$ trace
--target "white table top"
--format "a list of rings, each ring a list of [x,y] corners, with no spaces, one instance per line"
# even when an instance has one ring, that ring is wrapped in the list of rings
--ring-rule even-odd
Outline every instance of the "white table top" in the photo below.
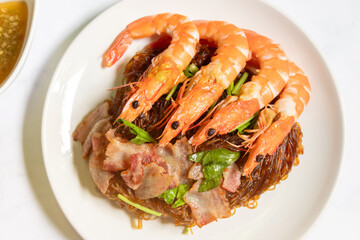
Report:
[[[98,14],[118,1],[114,0],[91,1],[87,0],[78,0],[40,1],[38,20],[32,48],[24,67],[14,84],[0,96],[0,153],[0,239],[81,239],[66,219],[55,199],[46,176],[41,149],[41,117],[46,93],[54,70],[66,48],[83,27]],[[360,117],[360,102],[359,97],[360,81],[356,73],[357,65],[360,61],[360,2],[356,0],[341,1],[268,0],[280,8],[306,31],[325,58],[335,78],[344,108],[346,128],[346,136],[345,157],[338,184],[323,214],[307,235],[306,239],[360,239],[360,181],[357,174],[360,167],[360,158],[356,151],[360,129],[357,117]]]

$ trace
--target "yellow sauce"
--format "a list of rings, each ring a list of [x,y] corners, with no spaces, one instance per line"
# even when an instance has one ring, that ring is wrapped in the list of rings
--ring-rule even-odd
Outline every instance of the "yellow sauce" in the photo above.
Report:
[[[18,2],[10,2],[0,3],[0,85],[7,78],[16,63],[22,48],[25,36],[27,23],[27,6],[25,2],[20,1]]]

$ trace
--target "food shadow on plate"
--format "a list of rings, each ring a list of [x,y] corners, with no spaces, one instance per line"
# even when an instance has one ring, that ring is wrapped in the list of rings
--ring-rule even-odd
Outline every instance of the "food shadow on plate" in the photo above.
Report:
[[[68,221],[61,209],[53,193],[47,176],[43,159],[41,144],[41,133],[42,115],[47,91],[50,84],[51,77],[55,70],[62,56],[71,43],[74,38],[87,23],[85,22],[66,37],[62,43],[56,47],[54,51],[48,58],[47,64],[43,68],[40,73],[34,86],[27,105],[23,125],[23,156],[28,179],[35,196],[39,204],[47,217],[63,235],[66,239],[82,239]],[[29,56],[37,54],[33,51]],[[35,41],[38,36],[35,36]]]

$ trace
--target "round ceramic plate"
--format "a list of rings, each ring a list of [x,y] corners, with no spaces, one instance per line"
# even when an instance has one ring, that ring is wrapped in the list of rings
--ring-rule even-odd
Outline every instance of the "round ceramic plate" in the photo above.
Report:
[[[174,239],[296,239],[304,235],[317,218],[324,207],[334,186],[340,166],[343,142],[342,114],[336,89],[328,68],[314,46],[303,32],[291,21],[281,13],[263,2],[250,0],[202,0],[168,1],[164,0],[140,1],[124,0],[106,11],[88,25],[73,42],[64,55],[54,75],[48,93],[44,110],[42,132],[43,153],[49,179],[57,200],[70,222],[85,239],[105,239],[126,237],[130,239],[166,239],[170,236]],[[222,20],[230,22],[242,28],[248,28],[271,38],[282,45],[289,57],[307,73],[312,85],[312,96],[309,104],[300,119],[304,135],[303,142],[305,153],[300,158],[300,165],[294,168],[286,181],[277,186],[276,190],[263,194],[256,209],[239,208],[234,216],[214,222],[200,229],[196,227],[193,235],[182,235],[183,229],[161,219],[144,222],[143,230],[135,230],[132,225],[129,214],[123,209],[118,208],[103,197],[96,189],[89,174],[87,162],[81,158],[81,145],[72,141],[71,134],[83,117],[98,104],[109,97],[115,92],[105,91],[120,84],[122,70],[129,59],[136,51],[141,49],[150,40],[141,40],[135,41],[121,61],[111,68],[101,68],[102,55],[117,35],[128,23],[142,16],[155,14],[161,12],[174,12],[183,14],[193,19]]]

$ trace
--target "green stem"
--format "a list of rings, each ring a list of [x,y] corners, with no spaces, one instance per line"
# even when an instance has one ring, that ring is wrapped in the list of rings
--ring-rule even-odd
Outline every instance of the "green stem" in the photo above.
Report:
[[[243,122],[241,123],[236,127],[232,130],[229,132],[232,132],[236,130],[238,130],[240,133],[249,126],[250,126],[252,120],[258,116],[259,115],[259,111],[257,112],[252,116]]]
[[[239,92],[241,87],[244,83],[249,75],[247,72],[244,72],[239,80],[233,89],[231,93],[233,95],[237,95]]]
[[[234,87],[234,82],[231,82],[231,85],[226,89],[227,93],[227,95],[231,95],[232,92]]]
[[[121,200],[136,208],[138,208],[138,209],[150,214],[160,217],[163,214],[158,212],[145,207],[139,204],[135,203],[132,202],[122,195],[120,194],[118,194],[117,197]]]
[[[169,101],[170,100],[172,96],[175,92],[178,86],[178,84],[174,86],[171,90],[166,97],[166,101]]]

